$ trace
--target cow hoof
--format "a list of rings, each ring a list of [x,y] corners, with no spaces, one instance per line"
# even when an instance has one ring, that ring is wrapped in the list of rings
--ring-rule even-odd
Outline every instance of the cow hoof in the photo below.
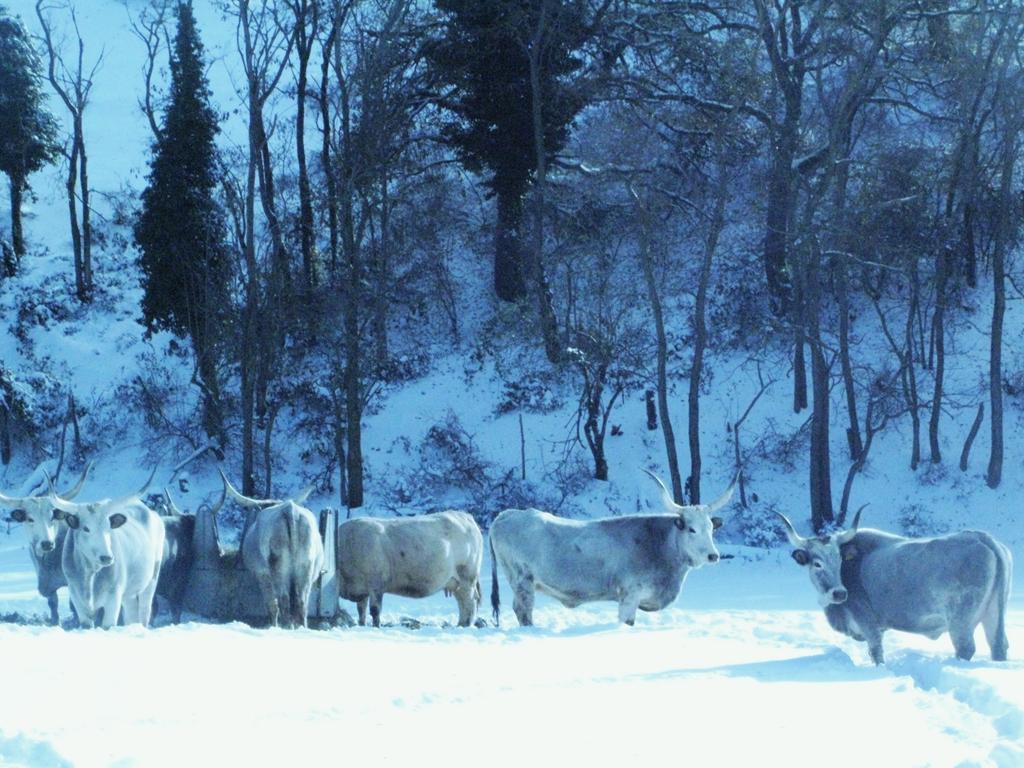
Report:
[[[631,627],[635,625],[635,619],[626,619],[624,623],[629,626]]]

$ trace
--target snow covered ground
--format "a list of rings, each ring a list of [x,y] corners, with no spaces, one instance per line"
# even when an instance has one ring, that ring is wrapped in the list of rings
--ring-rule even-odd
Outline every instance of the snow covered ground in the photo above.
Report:
[[[310,760],[369,764],[608,765],[638,760],[650,765],[780,765],[810,761],[830,766],[1024,766],[1024,661],[992,664],[980,636],[978,657],[968,664],[954,659],[947,637],[936,641],[891,632],[886,641],[889,663],[884,669],[871,666],[864,647],[830,631],[801,572],[781,550],[756,559],[727,546],[738,557],[691,574],[677,603],[660,613],[642,615],[634,629],[616,625],[613,605],[597,604],[572,611],[539,598],[535,629],[519,629],[506,605],[502,629],[458,629],[440,626],[454,617],[454,602],[438,596],[424,601],[385,598],[384,622],[411,616],[425,623],[421,629],[254,630],[239,624],[77,631],[0,623],[0,646],[5,654],[0,701],[0,766],[66,766],[301,765]],[[16,537],[0,540],[0,611],[44,612],[45,604],[35,595],[29,560]],[[1024,652],[1024,604],[1017,591],[1009,618],[1011,658]]]

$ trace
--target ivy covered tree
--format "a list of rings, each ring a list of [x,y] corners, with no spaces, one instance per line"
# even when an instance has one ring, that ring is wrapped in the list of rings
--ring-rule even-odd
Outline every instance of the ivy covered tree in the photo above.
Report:
[[[56,121],[44,105],[43,82],[43,69],[25,28],[19,19],[9,14],[4,6],[0,4],[0,170],[8,176],[10,184],[12,245],[16,260],[25,254],[25,248],[21,214],[23,195],[27,187],[28,176],[54,160],[58,153]]]
[[[444,14],[441,34],[428,51],[435,76],[451,88],[439,102],[453,117],[443,127],[443,138],[456,149],[464,165],[473,172],[491,174],[486,184],[496,199],[497,216],[494,262],[494,288],[499,299],[516,302],[526,295],[524,251],[520,238],[524,199],[538,166],[538,144],[543,144],[543,160],[548,161],[565,145],[570,124],[584,105],[583,92],[572,76],[581,70],[583,62],[578,53],[589,33],[584,16],[585,3],[549,0],[436,0],[436,6]],[[543,135],[539,143],[534,120],[536,104]]]
[[[142,196],[142,209],[135,226],[135,239],[139,248],[144,292],[142,310],[148,332],[164,329],[191,338],[196,360],[195,382],[203,391],[203,426],[209,436],[224,442],[218,378],[219,338],[228,303],[229,260],[224,215],[213,193],[217,185],[215,138],[218,128],[203,64],[204,53],[190,3],[182,2],[177,5],[177,31],[170,61],[171,87],[161,130],[155,143],[147,187]]]

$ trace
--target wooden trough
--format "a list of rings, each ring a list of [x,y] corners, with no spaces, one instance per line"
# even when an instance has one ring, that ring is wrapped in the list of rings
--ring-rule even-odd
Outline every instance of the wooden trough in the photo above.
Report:
[[[244,567],[239,549],[226,549],[221,546],[216,516],[209,506],[202,505],[196,514],[196,522],[193,537],[193,564],[185,591],[183,605],[186,611],[218,621],[241,621],[254,626],[265,626],[269,624],[269,615],[258,584],[253,574]],[[336,568],[336,533],[338,522],[338,511],[333,509],[323,509],[319,516],[319,529],[324,548],[324,572],[314,585],[310,598],[308,616],[309,626],[315,626],[323,622],[334,623],[338,613],[338,584]],[[259,511],[251,510],[247,519],[247,529],[252,516]]]

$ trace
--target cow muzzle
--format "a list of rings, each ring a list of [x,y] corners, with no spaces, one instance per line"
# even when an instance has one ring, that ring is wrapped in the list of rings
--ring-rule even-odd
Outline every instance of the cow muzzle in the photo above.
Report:
[[[48,541],[42,541],[39,545],[40,551],[44,553],[48,553],[54,550],[55,546],[54,542]]]
[[[99,557],[99,561],[102,567],[110,566],[113,562],[113,557],[108,555],[102,555]]]
[[[717,563],[720,559],[720,555],[717,553],[712,553],[707,556],[708,561],[711,563]]]
[[[843,603],[847,600],[848,596],[847,590],[840,588],[835,588],[830,591],[829,595],[830,599],[833,604],[839,604]]]

